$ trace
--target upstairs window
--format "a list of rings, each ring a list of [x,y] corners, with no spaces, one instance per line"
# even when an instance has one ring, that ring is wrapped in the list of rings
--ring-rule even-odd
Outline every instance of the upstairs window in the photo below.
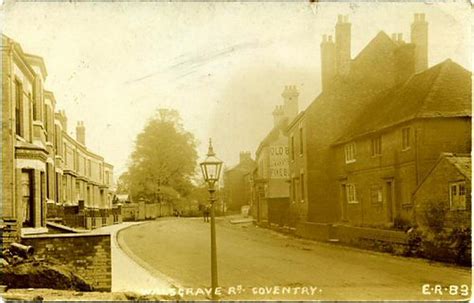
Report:
[[[346,184],[346,194],[347,202],[350,203],[358,203],[357,198],[356,192],[356,188],[355,184]]]
[[[465,210],[466,208],[466,196],[465,181],[460,182],[450,183],[450,188],[449,192],[450,196],[450,209],[453,210]]]
[[[411,142],[410,143],[411,138],[410,137],[411,133],[411,129],[408,127],[402,129],[402,150],[406,150],[410,148]]]
[[[303,128],[299,128],[299,136],[300,140],[299,149],[299,154],[302,155],[303,155]]]
[[[15,80],[15,86],[14,90],[15,96],[15,126],[16,134],[23,137],[23,119],[22,115],[23,111],[23,90],[21,81]]]
[[[349,143],[345,145],[345,162],[347,163],[351,163],[356,161],[356,148],[355,143]]]
[[[291,160],[294,160],[295,150],[294,136],[292,134],[291,139]]]
[[[379,136],[377,137],[372,139],[371,142],[372,152],[372,156],[380,156],[382,153],[382,141],[381,136]]]
[[[305,192],[305,184],[304,175],[302,172],[300,175],[300,192],[301,202],[304,202]]]

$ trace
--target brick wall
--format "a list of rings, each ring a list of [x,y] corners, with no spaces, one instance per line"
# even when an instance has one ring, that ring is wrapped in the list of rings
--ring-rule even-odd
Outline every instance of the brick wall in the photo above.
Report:
[[[90,283],[95,290],[110,291],[112,283],[111,266],[111,239],[109,234],[49,234],[45,235],[26,236],[22,238],[22,243],[26,245],[30,245],[34,247],[36,256],[56,264],[64,265]]]

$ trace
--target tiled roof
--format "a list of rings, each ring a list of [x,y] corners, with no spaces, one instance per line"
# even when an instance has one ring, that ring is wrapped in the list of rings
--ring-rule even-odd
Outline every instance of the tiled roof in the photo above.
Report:
[[[465,155],[457,155],[453,154],[449,155],[445,155],[445,157],[452,165],[458,169],[460,173],[470,180],[471,180],[472,171],[471,162],[471,156],[467,154]]]
[[[284,133],[285,129],[286,129],[288,124],[288,120],[287,118],[283,118],[277,125],[272,128],[272,129],[267,135],[260,143],[256,153],[258,155],[262,148],[269,145],[273,142],[277,140],[278,140],[280,133]]]
[[[449,59],[423,72],[414,75],[403,84],[392,89],[369,102],[361,114],[351,123],[347,133],[335,143],[343,143],[365,134],[373,132],[416,118],[439,117],[471,117],[471,73],[456,63]]]

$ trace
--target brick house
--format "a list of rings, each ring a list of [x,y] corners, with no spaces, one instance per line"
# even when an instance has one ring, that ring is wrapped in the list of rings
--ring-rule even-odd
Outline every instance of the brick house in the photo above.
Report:
[[[334,144],[335,166],[339,188],[338,205],[341,209],[340,220],[359,225],[373,225],[384,224],[407,225],[413,221],[414,200],[412,196],[417,187],[428,174],[438,159],[441,152],[469,153],[471,146],[471,73],[449,59],[441,63],[413,76],[405,83],[372,100],[365,108],[364,112],[353,120],[344,136]]]
[[[351,56],[351,26],[346,16],[339,16],[335,29],[336,37],[334,42],[331,36],[324,36],[321,45],[321,55],[323,91],[310,105],[305,111],[303,133],[305,165],[303,169],[306,180],[307,210],[299,211],[308,215],[300,219],[315,222],[337,222],[341,216],[341,209],[337,204],[340,193],[338,177],[334,165],[337,161],[331,145],[346,134],[354,118],[363,115],[364,109],[371,100],[388,90],[403,83],[412,75],[427,68],[426,63],[427,52],[419,52],[426,48],[427,26],[424,15],[416,14],[412,27],[412,38],[410,43],[405,42],[401,34],[395,34],[390,37],[381,30],[360,52],[353,60]],[[296,167],[290,166],[290,175],[299,175],[301,171],[295,171]]]
[[[240,211],[241,207],[245,205],[250,205],[251,196],[248,176],[256,167],[255,161],[251,157],[250,152],[241,152],[240,154],[239,163],[233,167],[224,171],[224,192],[226,206],[228,210],[236,210]]]
[[[289,154],[288,141],[286,130],[289,121],[293,120],[298,115],[298,98],[299,94],[295,86],[286,86],[282,94],[284,101],[284,105],[276,107],[273,113],[274,119],[274,127],[261,142],[256,152],[256,159],[257,167],[253,179],[254,188],[253,193],[254,199],[252,213],[257,214],[257,221],[263,223],[271,223],[281,225],[288,225],[289,198],[288,173],[288,158]]]
[[[97,188],[95,194],[99,197],[103,197],[103,204],[93,204],[102,209],[108,208],[110,197],[109,188],[112,182],[113,167],[105,162],[103,158],[88,151],[84,144],[69,137],[66,131],[66,118],[64,113],[55,113],[56,101],[53,93],[44,89],[47,72],[43,59],[37,56],[25,53],[19,44],[2,34],[2,219],[2,240],[8,242],[17,239],[21,233],[37,233],[46,232],[46,222],[50,205],[58,206],[66,203],[79,204],[75,191],[75,184],[66,180],[69,168],[71,175],[82,175],[70,167],[78,163],[82,154],[90,163],[90,172],[95,175],[92,179],[86,174],[86,178],[90,184],[94,183]],[[77,152],[66,153],[72,145]],[[79,130],[78,137],[82,136]]]
[[[415,217],[417,225],[423,227],[427,225],[425,214],[432,207],[442,207],[445,213],[444,222],[444,227],[448,228],[461,227],[471,227],[471,177],[472,173],[471,154],[463,154],[443,153],[426,177],[420,183],[413,195],[413,199],[415,206]]]

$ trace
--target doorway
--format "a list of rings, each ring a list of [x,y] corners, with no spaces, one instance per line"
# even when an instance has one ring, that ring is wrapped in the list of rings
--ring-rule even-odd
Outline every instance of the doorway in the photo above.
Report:
[[[346,222],[348,221],[347,216],[347,195],[346,184],[341,184],[340,200],[341,210],[341,221]]]
[[[387,221],[389,222],[393,222],[394,220],[393,200],[393,180],[389,180],[385,182],[386,191],[385,189],[386,195],[386,201],[387,217]]]
[[[34,205],[33,174],[33,170],[22,170],[21,175],[21,193],[22,197],[21,201],[22,205],[22,217],[23,223],[22,221],[24,227],[34,227]]]

